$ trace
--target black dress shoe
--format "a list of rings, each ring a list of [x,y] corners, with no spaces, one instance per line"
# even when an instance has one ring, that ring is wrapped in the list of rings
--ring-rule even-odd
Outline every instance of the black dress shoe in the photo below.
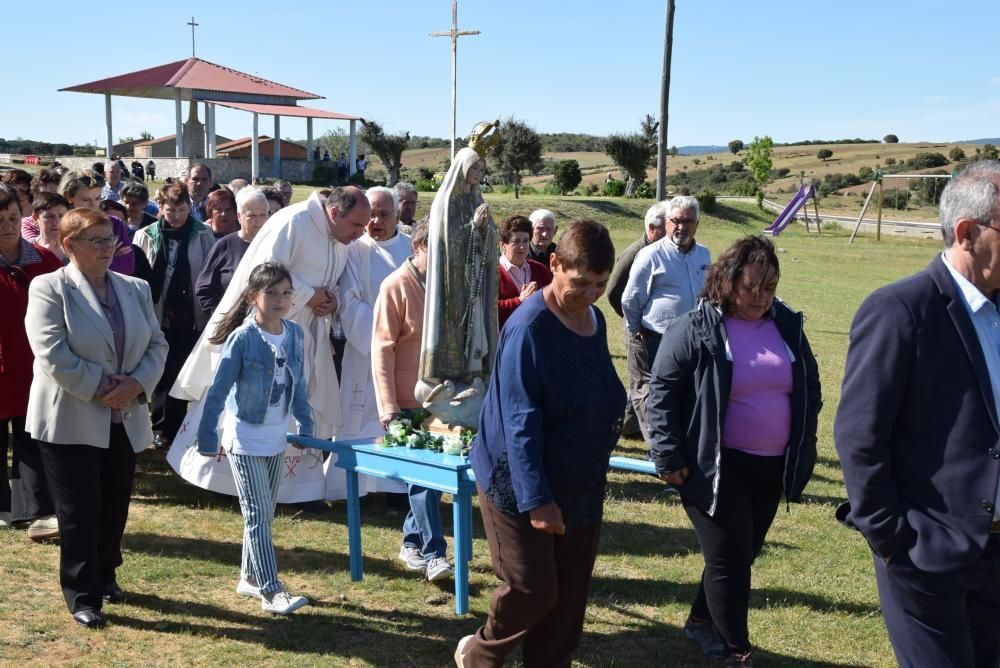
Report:
[[[103,627],[107,621],[99,610],[87,608],[78,611],[73,614],[74,621],[84,627],[93,629]]]
[[[102,590],[102,597],[105,602],[110,603],[120,603],[125,601],[126,595],[115,580],[112,580],[109,584],[105,585]]]

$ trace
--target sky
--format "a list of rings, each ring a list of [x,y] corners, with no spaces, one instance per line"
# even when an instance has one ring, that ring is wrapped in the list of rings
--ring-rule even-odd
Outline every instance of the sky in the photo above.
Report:
[[[1000,63],[995,46],[1000,27],[1000,0],[881,0],[827,2],[819,0],[676,0],[668,128],[669,145],[720,144],[767,134],[777,142],[896,135],[903,141],[948,141],[1000,136]],[[201,58],[326,97],[304,104],[379,121],[388,132],[450,137],[450,39],[427,34],[451,28],[450,0],[273,1],[128,3],[109,13],[107,6],[52,0],[42,3],[2,2],[6,34],[27,36],[3,77],[10,87],[0,99],[0,137],[104,145],[104,96],[57,91],[61,88],[183,59],[191,55],[190,17],[197,21],[196,54]],[[458,136],[465,136],[477,121],[513,116],[542,132],[578,132],[599,135],[637,130],[644,114],[658,115],[666,4],[663,0],[459,0],[459,29],[482,31],[480,35],[458,39]],[[174,133],[173,102],[113,97],[114,140],[148,131],[157,137]],[[252,122],[248,113],[218,108],[216,132],[232,139],[250,135]],[[305,120],[284,118],[280,128],[284,137],[305,138]],[[346,122],[314,121],[315,134],[347,126]],[[261,117],[261,134],[273,134],[270,117]]]

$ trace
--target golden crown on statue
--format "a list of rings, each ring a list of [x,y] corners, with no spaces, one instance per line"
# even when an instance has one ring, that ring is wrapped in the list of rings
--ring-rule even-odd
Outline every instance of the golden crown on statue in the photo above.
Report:
[[[499,141],[500,135],[500,120],[498,119],[492,122],[479,122],[473,129],[469,137],[468,146],[474,150],[481,156],[485,157],[487,151],[491,148]]]

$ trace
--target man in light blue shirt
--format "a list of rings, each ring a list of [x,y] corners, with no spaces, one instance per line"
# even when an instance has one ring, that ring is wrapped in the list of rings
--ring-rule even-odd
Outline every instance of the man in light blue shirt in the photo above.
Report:
[[[637,369],[639,385],[648,385],[650,371],[663,333],[669,321],[693,309],[704,284],[705,274],[711,261],[710,250],[695,241],[700,212],[698,200],[690,196],[677,196],[666,202],[666,233],[664,238],[641,249],[635,257],[621,300],[621,306],[625,322],[626,334],[647,349],[646,368]],[[637,415],[644,438],[649,441],[649,426],[643,415]]]

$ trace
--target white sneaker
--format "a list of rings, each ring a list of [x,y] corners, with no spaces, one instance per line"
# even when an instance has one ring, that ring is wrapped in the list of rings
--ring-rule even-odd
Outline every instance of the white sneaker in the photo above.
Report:
[[[263,594],[261,598],[263,611],[270,612],[274,614],[288,614],[308,604],[308,599],[302,596],[294,596],[285,591],[278,591],[272,595],[270,601]]]
[[[454,573],[453,568],[444,557],[432,557],[427,562],[426,573],[428,581],[432,582],[453,577]]]
[[[454,654],[454,657],[457,668],[464,668],[464,649],[467,644],[473,637],[472,635],[467,635],[460,639]]]
[[[402,545],[398,557],[405,565],[408,571],[425,571],[427,567],[427,559],[421,554],[420,550],[414,547]]]
[[[236,588],[236,593],[239,595],[251,598],[260,598],[260,591],[257,585],[241,577]],[[285,589],[284,583],[280,580],[278,580],[278,585],[281,591]]]
[[[57,518],[54,514],[36,519],[30,523],[27,530],[27,534],[30,539],[37,542],[59,538],[59,527]]]
[[[10,512],[0,512],[0,529],[4,529],[11,528],[10,519]]]

